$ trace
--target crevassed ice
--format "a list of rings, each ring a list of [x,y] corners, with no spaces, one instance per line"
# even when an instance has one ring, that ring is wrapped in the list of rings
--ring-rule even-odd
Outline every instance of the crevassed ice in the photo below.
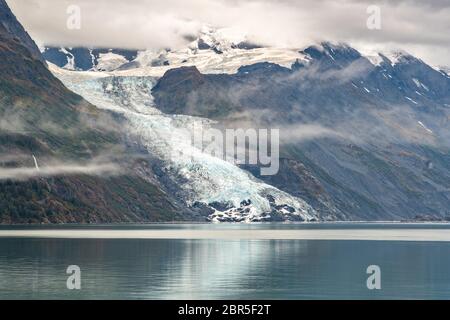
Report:
[[[232,204],[238,209],[243,201],[251,200],[251,207],[246,213],[245,221],[252,221],[271,213],[271,205],[266,195],[271,195],[274,199],[276,205],[287,205],[295,209],[293,213],[281,209],[281,214],[301,216],[304,220],[310,220],[316,217],[315,211],[304,201],[279,190],[258,180],[245,171],[231,163],[204,153],[191,144],[191,136],[186,136],[185,128],[189,128],[198,118],[182,115],[172,115],[162,114],[154,105],[151,90],[158,79],[151,77],[121,76],[123,77],[101,75],[93,72],[78,72],[66,71],[52,66],[52,71],[70,89],[84,97],[88,101],[100,108],[109,110],[123,114],[128,119],[129,133],[139,138],[141,144],[145,146],[152,155],[158,157],[165,165],[164,169],[167,174],[176,177],[182,177],[185,182],[180,186],[183,191],[186,203],[191,204],[197,202],[208,204],[215,202]],[[229,212],[230,217],[234,218],[240,213],[234,212]],[[206,124],[211,122],[207,119],[202,119]]]

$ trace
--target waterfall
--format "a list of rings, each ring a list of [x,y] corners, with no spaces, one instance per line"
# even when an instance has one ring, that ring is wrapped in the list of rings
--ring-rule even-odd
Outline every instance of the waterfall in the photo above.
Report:
[[[38,170],[39,172],[40,169],[38,165],[38,163],[36,157],[33,155],[32,155],[34,162],[36,170]]]

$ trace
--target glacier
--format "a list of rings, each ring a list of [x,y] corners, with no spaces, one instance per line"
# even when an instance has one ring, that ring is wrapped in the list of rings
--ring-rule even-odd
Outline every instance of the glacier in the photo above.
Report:
[[[97,107],[121,114],[127,119],[127,134],[147,149],[149,155],[156,158],[163,164],[162,171],[178,183],[184,202],[191,207],[199,204],[206,205],[212,212],[207,218],[214,222],[250,222],[278,220],[313,221],[317,220],[318,214],[308,203],[259,180],[246,171],[231,163],[203,152],[191,143],[191,137],[186,136],[186,128],[192,127],[195,122],[200,120],[207,125],[211,124],[211,120],[182,115],[163,114],[156,108],[151,93],[152,88],[158,81],[157,77],[148,76],[115,74],[89,71],[69,71],[50,64],[50,70],[71,90],[80,95]]]

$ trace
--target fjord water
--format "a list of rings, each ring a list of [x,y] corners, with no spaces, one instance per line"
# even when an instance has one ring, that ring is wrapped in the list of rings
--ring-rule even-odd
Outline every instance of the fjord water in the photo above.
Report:
[[[188,239],[108,239],[0,237],[0,299],[344,299],[450,299],[450,242],[393,241],[327,240],[278,240]],[[54,230],[89,230],[94,233],[99,230],[141,231],[146,230],[201,230],[240,230],[244,233],[249,230],[265,230],[269,231],[301,229],[309,230],[359,230],[387,229],[391,230],[414,229],[419,233],[424,230],[450,231],[449,225],[336,224],[270,224],[248,225],[234,224],[230,225],[167,225],[50,227]],[[78,291],[66,289],[66,270],[69,265],[78,265],[81,269],[82,288]],[[381,269],[382,290],[368,290],[366,269],[370,265],[378,265]],[[41,227],[16,227],[15,230],[35,230]],[[13,228],[4,226],[1,231]]]

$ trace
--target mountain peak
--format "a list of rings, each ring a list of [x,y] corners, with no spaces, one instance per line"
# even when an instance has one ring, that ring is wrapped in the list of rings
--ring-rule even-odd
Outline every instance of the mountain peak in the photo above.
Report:
[[[438,68],[440,71],[448,76],[450,76],[450,66],[439,66]]]
[[[393,66],[400,63],[407,63],[416,62],[420,61],[420,60],[409,53],[403,50],[394,50],[392,51],[379,53],[379,55],[384,59],[382,60],[387,60]]]
[[[307,64],[312,63],[318,63],[318,64],[322,70],[333,69],[337,69],[345,67],[349,65],[362,57],[362,55],[355,49],[344,43],[321,42],[320,44],[313,45],[308,47],[300,52],[300,54],[304,55],[304,58],[307,62]],[[304,62],[298,62],[295,67],[299,66],[304,65]]]
[[[194,50],[212,50],[219,54],[234,49],[250,49],[259,48],[260,46],[249,40],[247,33],[235,28],[216,28],[210,25],[204,25],[201,29],[196,40],[191,43],[190,47]]]

